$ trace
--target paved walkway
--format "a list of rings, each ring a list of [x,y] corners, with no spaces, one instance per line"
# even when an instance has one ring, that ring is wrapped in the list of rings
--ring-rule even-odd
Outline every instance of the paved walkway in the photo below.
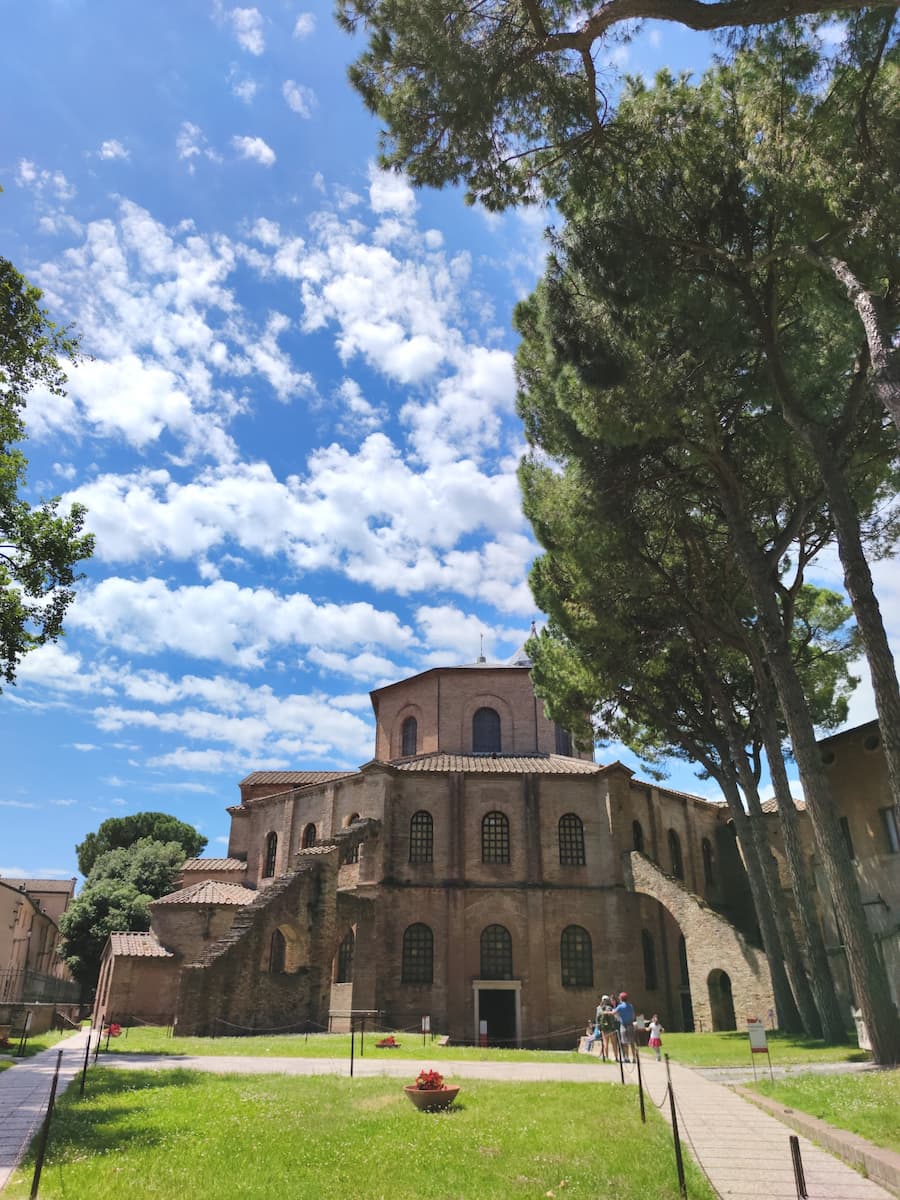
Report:
[[[699,1072],[671,1064],[682,1138],[724,1200],[797,1200],[786,1126],[719,1084],[703,1077]],[[619,1067],[592,1059],[577,1063],[428,1062],[427,1057],[399,1060],[371,1053],[354,1061],[354,1075],[411,1078],[420,1068],[432,1066],[454,1079],[476,1078],[507,1081],[620,1082]],[[0,1190],[36,1128],[45,1107],[57,1051],[52,1049],[0,1075]],[[101,1063],[112,1068],[158,1070],[180,1068],[230,1074],[349,1075],[349,1059],[222,1056],[156,1056],[101,1053]],[[800,1143],[809,1200],[893,1200],[891,1195],[801,1136]],[[665,1067],[646,1056],[641,1060],[648,1094],[668,1119]],[[60,1086],[78,1072],[83,1061],[85,1033],[66,1040]],[[634,1068],[626,1069],[626,1082],[635,1084]]]
[[[84,1030],[31,1058],[18,1060],[15,1066],[0,1073],[0,1191],[4,1188],[38,1129],[45,1113],[59,1051],[63,1051],[57,1094],[61,1093],[82,1068],[88,1031]]]

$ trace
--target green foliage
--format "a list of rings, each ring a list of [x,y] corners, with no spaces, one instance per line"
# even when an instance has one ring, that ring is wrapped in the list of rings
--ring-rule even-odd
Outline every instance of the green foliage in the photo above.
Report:
[[[39,386],[55,395],[62,394],[66,378],[59,358],[76,359],[77,345],[67,332],[56,327],[40,304],[41,294],[5,259],[0,257],[0,677],[14,684],[19,661],[30,650],[59,638],[66,609],[73,598],[77,564],[93,553],[93,537],[82,533],[85,511],[79,504],[61,512],[57,498],[33,507],[20,497],[26,482],[27,461],[17,445],[26,435],[21,411],[31,390]]]
[[[162,842],[146,837],[141,838],[128,848],[117,848],[107,851],[96,858],[90,872],[89,883],[91,887],[101,880],[120,880],[133,886],[138,893],[157,898],[173,890],[174,884],[186,856],[182,844],[177,841]]]
[[[130,848],[143,839],[166,843],[176,842],[182,847],[183,859],[198,856],[205,847],[208,841],[194,827],[168,814],[157,812],[141,812],[118,818],[110,818],[101,823],[97,831],[87,834],[84,840],[76,846],[79,870],[86,877],[90,875],[97,859],[110,850]]]
[[[150,914],[149,905],[153,897],[139,893],[133,885],[121,879],[105,878],[84,887],[60,918],[61,952],[74,977],[85,987],[92,985],[97,977],[104,946],[111,933],[145,930],[149,928]]]

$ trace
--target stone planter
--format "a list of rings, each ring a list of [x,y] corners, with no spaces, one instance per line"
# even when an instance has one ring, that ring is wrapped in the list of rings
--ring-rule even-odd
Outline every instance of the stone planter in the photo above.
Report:
[[[421,1090],[414,1085],[405,1086],[403,1090],[415,1107],[421,1111],[438,1111],[446,1108],[454,1102],[460,1090],[460,1086],[445,1086],[439,1089]]]

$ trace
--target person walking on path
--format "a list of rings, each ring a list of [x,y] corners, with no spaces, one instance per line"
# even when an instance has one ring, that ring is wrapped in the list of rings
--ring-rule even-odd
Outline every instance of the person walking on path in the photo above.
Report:
[[[622,1051],[623,1061],[627,1062],[634,1057],[635,1033],[635,1010],[628,1000],[628,995],[624,991],[619,994],[619,1002],[613,1011],[619,1023],[619,1039]]]
[[[655,1052],[656,1061],[661,1061],[661,1035],[664,1030],[659,1021],[658,1015],[654,1014],[651,1019],[649,1026],[649,1045]]]

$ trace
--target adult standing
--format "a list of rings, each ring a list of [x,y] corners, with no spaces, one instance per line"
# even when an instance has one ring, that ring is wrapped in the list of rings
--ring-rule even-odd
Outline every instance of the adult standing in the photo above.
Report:
[[[597,1023],[602,1037],[601,1052],[604,1061],[611,1060],[617,1058],[615,1046],[615,1034],[618,1023],[614,1013],[614,1009],[609,995],[604,994],[597,1009]]]
[[[622,1051],[623,1060],[627,1061],[634,1058],[635,1032],[635,1011],[628,999],[627,993],[623,991],[619,995],[619,1002],[614,1009],[614,1014],[619,1023],[619,1039]]]

